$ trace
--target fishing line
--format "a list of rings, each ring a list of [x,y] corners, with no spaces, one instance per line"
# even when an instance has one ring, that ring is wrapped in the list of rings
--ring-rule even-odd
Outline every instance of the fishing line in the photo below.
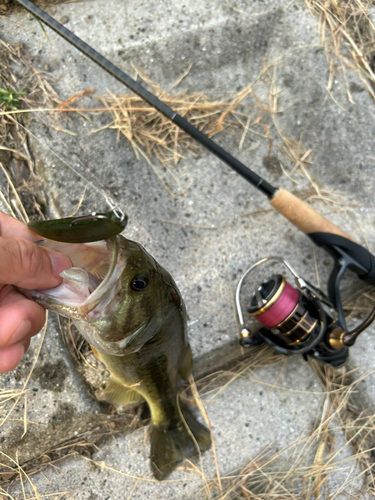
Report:
[[[99,184],[100,188],[90,181],[49,146],[43,142],[32,132],[22,124],[11,117],[14,121],[24,129],[26,133],[30,135],[37,140],[37,142],[44,146],[58,158],[61,162],[101,195],[114,214],[122,221],[126,214],[132,217],[133,221],[137,221],[137,217],[127,208],[125,213],[120,204],[112,198],[109,191],[101,183],[91,171],[83,164],[84,167],[90,175],[94,178],[96,183]],[[134,228],[138,232],[138,228],[143,232],[155,248],[161,248],[161,250],[170,257],[169,252],[158,244],[143,225],[138,223]],[[44,121],[36,112],[36,116],[45,126],[49,127],[49,124]],[[64,144],[62,140],[59,138],[57,139]],[[81,161],[79,157],[77,161]]]
[[[26,127],[17,120],[17,124],[21,126],[27,134],[29,134],[41,144],[47,148],[58,159],[67,167],[77,175],[90,186],[95,190],[102,196],[109,207],[114,211],[118,211],[124,213],[117,202],[113,199],[109,192],[92,173],[89,169],[87,169],[90,174],[94,177],[96,182],[100,185],[100,188],[93,183],[93,182],[89,180],[76,169],[72,166],[62,157],[56,152],[47,144],[42,142],[37,136]],[[37,115],[41,122],[48,126],[41,118]],[[105,191],[106,195],[102,193]]]
[[[105,200],[110,209],[121,219],[124,217],[125,213],[119,206],[117,202],[115,202],[110,193],[106,188],[90,170],[89,168],[85,166],[79,158],[75,155],[77,159],[91,176],[92,176],[106,194],[106,195],[92,182],[90,181],[77,170],[69,164],[50,147],[46,144],[44,144],[50,152],[52,152],[60,161],[77,175],[84,181],[96,190]],[[13,111],[1,113],[1,115],[10,114],[9,118],[21,127],[26,133],[31,135],[40,145],[42,143],[39,138],[19,121],[15,120],[12,115]],[[17,112],[22,112],[27,111],[34,114],[45,126],[50,128],[49,124],[36,112],[38,111],[31,108],[27,110],[20,110]],[[65,143],[59,138],[57,139],[66,147]],[[54,111],[54,108],[49,111]],[[41,111],[45,111],[43,108]]]

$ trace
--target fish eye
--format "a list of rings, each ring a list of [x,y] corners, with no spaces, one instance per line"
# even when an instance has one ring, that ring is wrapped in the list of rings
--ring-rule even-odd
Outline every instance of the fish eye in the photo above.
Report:
[[[148,287],[149,283],[149,278],[145,275],[137,275],[136,277],[132,279],[131,284],[131,286],[132,290],[137,291],[142,291],[146,289]]]

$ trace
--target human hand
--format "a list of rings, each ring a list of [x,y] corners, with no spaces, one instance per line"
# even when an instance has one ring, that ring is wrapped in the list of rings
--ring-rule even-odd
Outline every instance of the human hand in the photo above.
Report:
[[[45,319],[45,310],[36,303],[26,298],[11,285],[27,289],[46,289],[58,286],[63,281],[59,275],[62,271],[71,267],[70,259],[64,254],[35,245],[35,241],[43,239],[21,222],[5,214],[0,211],[0,373],[4,373],[12,370],[18,365],[29,346],[31,337],[39,332],[43,326]]]

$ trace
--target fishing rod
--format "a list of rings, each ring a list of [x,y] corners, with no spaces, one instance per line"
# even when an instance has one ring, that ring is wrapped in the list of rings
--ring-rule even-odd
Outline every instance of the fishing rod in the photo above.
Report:
[[[242,329],[242,344],[248,346],[266,342],[279,352],[286,354],[299,353],[305,355],[313,355],[318,359],[336,366],[343,364],[348,356],[348,347],[354,344],[356,338],[375,318],[375,307],[364,321],[352,331],[347,329],[339,287],[342,276],[348,268],[356,273],[358,277],[370,285],[375,287],[375,257],[351,237],[304,202],[284,189],[273,186],[234,157],[201,132],[181,116],[49,15],[29,0],[16,0],[27,10],[119,81],[139,96],[248,181],[252,185],[268,197],[271,206],[311,239],[313,243],[327,251],[334,258],[334,267],[328,281],[328,294],[326,295],[297,274],[289,263],[278,257],[269,257],[258,262],[249,268],[242,277],[237,287],[236,300],[239,318]],[[245,326],[240,301],[241,290],[245,278],[257,268],[275,259],[283,263],[295,279],[296,287],[292,287],[282,275],[273,275],[268,279],[257,285],[250,298],[249,314],[257,318],[261,326],[254,332],[250,332]],[[105,220],[93,216],[91,222],[100,225],[98,234],[105,235]],[[118,231],[122,230],[124,225],[118,223]],[[112,220],[117,218],[111,214]]]

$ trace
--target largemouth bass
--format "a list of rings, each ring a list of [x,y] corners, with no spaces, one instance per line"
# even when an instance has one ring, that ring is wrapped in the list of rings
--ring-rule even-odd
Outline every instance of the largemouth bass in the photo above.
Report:
[[[182,379],[186,380],[191,372],[192,358],[186,331],[186,310],[178,288],[169,273],[140,245],[121,236],[95,243],[75,244],[45,240],[42,245],[67,253],[74,266],[62,273],[63,281],[61,285],[53,289],[41,291],[21,291],[44,307],[72,319],[79,331],[91,345],[96,355],[106,366],[111,374],[106,391],[106,399],[113,403],[124,403],[144,398],[150,407],[151,417],[150,435],[151,447],[151,465],[154,476],[159,480],[166,478],[183,458],[193,456],[197,451],[197,443],[203,453],[210,445],[210,434],[187,407],[179,403],[179,387]]]

